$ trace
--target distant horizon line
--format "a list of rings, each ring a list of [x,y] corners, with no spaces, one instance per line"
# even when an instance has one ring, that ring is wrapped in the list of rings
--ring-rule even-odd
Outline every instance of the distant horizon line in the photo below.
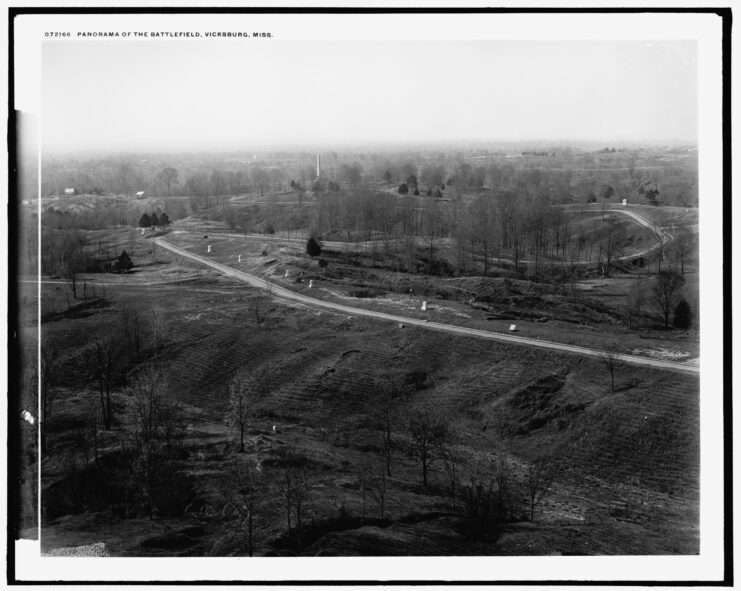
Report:
[[[230,143],[222,145],[212,144],[195,146],[171,147],[148,145],[124,145],[117,147],[85,146],[67,147],[42,145],[42,155],[77,155],[95,153],[110,155],[137,154],[195,154],[200,153],[223,154],[233,154],[270,151],[302,151],[306,152],[331,151],[342,149],[358,151],[371,148],[378,149],[451,148],[466,149],[526,146],[556,149],[573,148],[633,148],[666,146],[677,147],[684,146],[697,147],[698,141],[678,138],[668,139],[574,139],[477,139],[421,140],[315,141],[257,142],[253,144],[237,145]]]

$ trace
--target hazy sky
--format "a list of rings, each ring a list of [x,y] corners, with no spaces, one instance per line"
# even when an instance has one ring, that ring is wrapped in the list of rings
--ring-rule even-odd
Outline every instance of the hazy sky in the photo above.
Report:
[[[496,140],[696,141],[697,134],[697,70],[695,42],[531,42],[492,41],[326,42],[321,41],[252,43],[193,41],[96,41],[45,43],[42,56],[42,125],[44,145],[51,148],[158,149],[236,148],[287,143],[337,143]]]

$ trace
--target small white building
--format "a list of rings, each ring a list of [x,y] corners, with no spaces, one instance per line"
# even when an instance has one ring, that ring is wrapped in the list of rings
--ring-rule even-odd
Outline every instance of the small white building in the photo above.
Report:
[[[139,191],[135,193],[135,197],[139,199],[139,198],[143,198],[145,193],[144,191]]]
[[[75,189],[73,188],[65,188],[64,191],[65,196],[71,196],[75,194]]]

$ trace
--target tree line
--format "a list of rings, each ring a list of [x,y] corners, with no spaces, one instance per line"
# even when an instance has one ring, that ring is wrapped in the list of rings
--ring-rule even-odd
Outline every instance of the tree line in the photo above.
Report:
[[[486,187],[493,191],[506,190],[519,191],[522,184],[542,184],[547,192],[559,202],[574,201],[587,202],[601,197],[610,191],[619,198],[685,206],[697,206],[697,171],[696,154],[678,151],[624,150],[580,151],[561,147],[548,150],[526,150],[513,154],[508,150],[493,150],[480,157],[470,150],[454,149],[444,152],[428,150],[373,152],[322,153],[321,158],[321,176],[317,179],[314,154],[278,152],[253,157],[229,155],[179,155],[164,162],[157,162],[154,158],[114,157],[95,160],[51,160],[44,163],[42,179],[42,195],[63,194],[66,188],[74,188],[78,194],[130,194],[144,190],[148,196],[187,195],[197,197],[258,193],[262,196],[273,191],[282,191],[292,186],[317,192],[343,187],[352,190],[381,183],[400,185],[405,182],[411,191],[434,191],[443,184],[452,184],[458,192]],[[413,186],[407,181],[411,176],[416,179]]]

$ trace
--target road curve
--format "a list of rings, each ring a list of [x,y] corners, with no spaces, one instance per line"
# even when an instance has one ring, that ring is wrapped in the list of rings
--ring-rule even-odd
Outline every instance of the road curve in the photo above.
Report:
[[[359,308],[312,298],[292,291],[248,273],[237,270],[192,253],[174,245],[158,237],[153,240],[158,245],[176,254],[190,259],[210,267],[227,276],[259,288],[268,290],[270,294],[310,306],[332,310],[356,316],[368,317],[445,332],[546,349],[592,357],[600,358],[609,355],[622,362],[672,371],[694,374],[699,373],[699,367],[682,363],[625,354],[616,353],[561,343],[434,322]]]
[[[596,214],[615,213],[627,216],[636,223],[648,229],[655,234],[660,243],[652,246],[636,253],[614,257],[615,262],[635,259],[645,256],[672,240],[673,236],[654,223],[634,211],[627,209],[617,209],[613,207],[605,210],[584,208],[578,209],[563,205],[558,207],[570,213],[592,213]],[[264,242],[291,243],[302,245],[307,241],[303,238],[294,238],[270,235],[212,232],[212,236],[241,238],[247,240],[255,240]],[[331,241],[322,241],[322,246],[341,249],[362,244],[365,248],[374,243],[383,245],[386,241],[379,239],[356,242],[355,243]],[[559,261],[539,261],[539,264],[546,266],[561,266],[566,263]],[[515,261],[507,258],[497,257],[498,262],[503,262],[514,265]],[[528,258],[519,260],[520,264],[533,264],[533,260]],[[388,244],[397,244],[400,239],[389,239]],[[174,230],[176,234],[185,230]],[[583,264],[584,260],[578,263]]]
[[[672,235],[664,230],[661,226],[652,222],[643,216],[631,210],[625,209],[617,209],[613,208],[604,210],[598,209],[573,209],[566,206],[562,206],[562,210],[571,213],[592,213],[596,215],[607,213],[615,213],[627,216],[640,225],[645,227],[655,234],[660,243],[638,252],[618,257],[614,260],[629,260],[644,257],[658,248],[666,244],[673,239]]]

